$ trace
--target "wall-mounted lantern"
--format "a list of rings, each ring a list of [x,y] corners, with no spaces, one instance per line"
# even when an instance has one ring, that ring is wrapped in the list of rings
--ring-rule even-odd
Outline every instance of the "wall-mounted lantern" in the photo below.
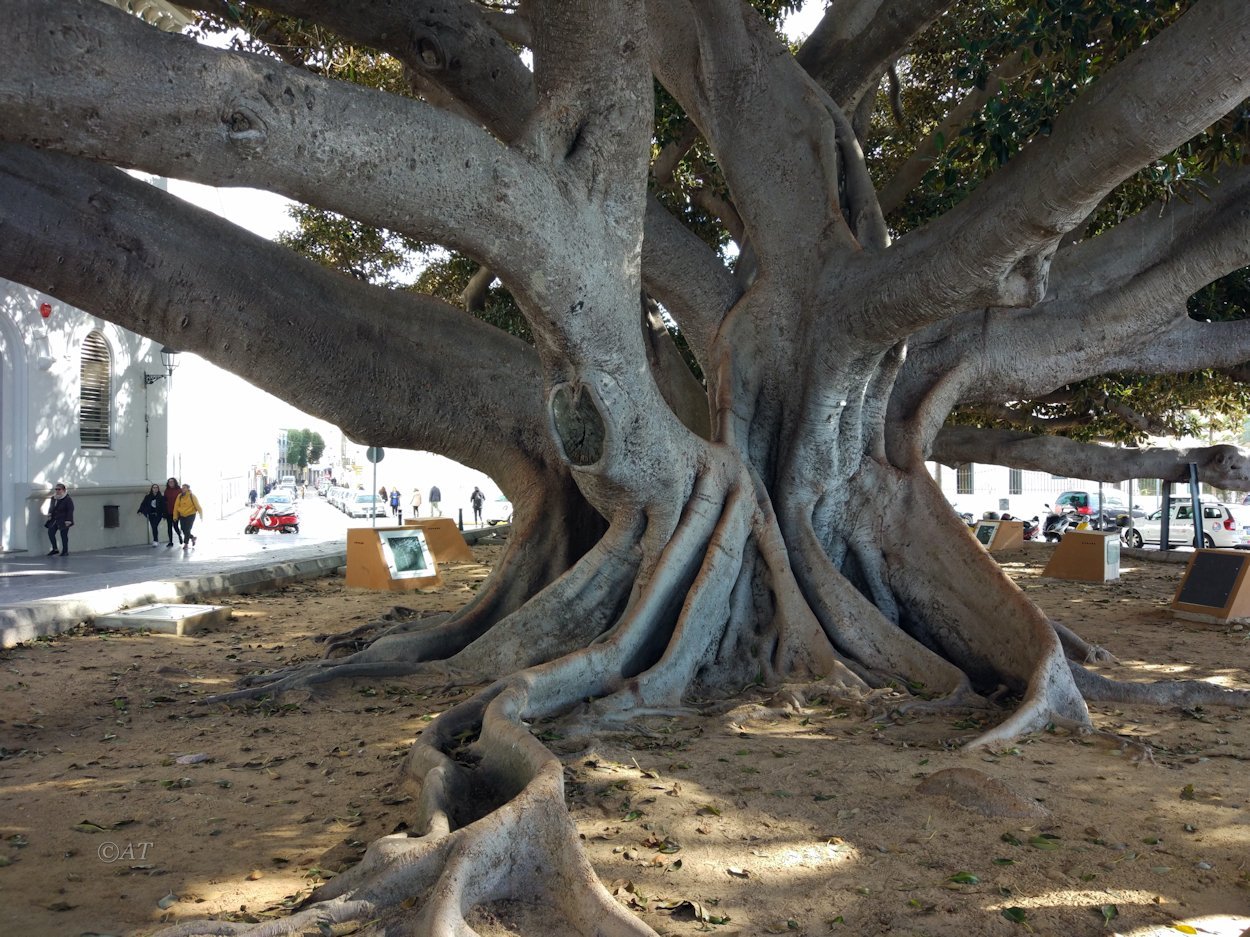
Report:
[[[161,360],[166,372],[165,374],[152,374],[144,371],[144,380],[145,386],[153,384],[158,381],[167,377],[171,377],[178,364],[178,358],[179,352],[167,346],[161,348]]]

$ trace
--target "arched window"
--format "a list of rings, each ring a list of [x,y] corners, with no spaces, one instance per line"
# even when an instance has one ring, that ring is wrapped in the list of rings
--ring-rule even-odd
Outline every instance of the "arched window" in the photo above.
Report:
[[[79,421],[80,427],[80,442],[83,447],[108,448],[111,444],[111,356],[109,348],[102,334],[93,331],[84,340],[81,353]]]

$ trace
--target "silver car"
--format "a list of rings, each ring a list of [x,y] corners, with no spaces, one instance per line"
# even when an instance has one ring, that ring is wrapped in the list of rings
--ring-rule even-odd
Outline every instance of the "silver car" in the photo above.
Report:
[[[1204,547],[1230,548],[1250,545],[1250,506],[1225,504],[1216,502],[1202,502],[1202,543]],[[1168,546],[1193,544],[1194,534],[1192,502],[1186,501],[1170,505]],[[1139,547],[1146,543],[1161,543],[1162,513],[1161,509],[1134,523],[1134,528],[1126,533],[1125,539],[1130,546]]]

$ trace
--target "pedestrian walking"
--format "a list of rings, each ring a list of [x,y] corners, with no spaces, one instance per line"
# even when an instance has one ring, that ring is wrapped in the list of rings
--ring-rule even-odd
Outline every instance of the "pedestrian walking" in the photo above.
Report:
[[[474,518],[474,523],[480,525],[482,522],[482,510],[485,499],[485,495],[481,491],[479,487],[475,486],[470,497]]]
[[[197,516],[203,517],[202,507],[193,493],[189,484],[184,483],[174,505],[173,516],[179,527],[184,550],[197,543],[198,538],[192,534],[193,525]]]
[[[144,515],[150,526],[152,547],[159,547],[159,530],[161,521],[166,518],[166,504],[164,495],[159,485],[154,482],[150,487],[149,491],[141,500],[137,513]]]
[[[390,506],[392,514],[396,519],[402,522],[401,502],[401,492],[396,488],[391,490],[390,495]]]
[[[72,498],[68,495],[66,485],[58,483],[54,488],[49,510],[49,516],[45,523],[52,549],[48,552],[48,556],[60,555],[64,556],[69,554],[68,545],[68,530],[74,523],[74,504]],[[58,533],[60,538],[60,549],[56,548]]]
[[[431,510],[431,517],[437,516],[441,517],[442,515],[440,504],[441,502],[441,494],[440,490],[437,486],[433,486],[430,491],[429,497]]]
[[[177,534],[179,544],[183,542],[182,535],[174,518],[174,506],[181,492],[181,485],[175,477],[168,477],[164,491],[164,495],[166,507],[164,515],[168,525],[168,540],[167,547],[172,548],[175,534]]]
[[[422,496],[418,487],[414,487],[410,501],[411,513],[414,518],[419,519],[419,509],[422,504]]]

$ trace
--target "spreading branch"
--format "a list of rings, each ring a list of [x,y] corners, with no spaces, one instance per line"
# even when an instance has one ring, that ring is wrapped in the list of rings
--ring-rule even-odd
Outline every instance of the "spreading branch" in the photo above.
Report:
[[[1240,105],[1250,92],[1250,7],[1238,0],[1213,0],[1192,7],[1176,24],[1112,68],[1055,120],[1050,136],[1033,141],[958,206],[902,240],[884,257],[872,264],[869,294],[878,297],[864,320],[865,329],[890,343],[929,323],[979,307],[1027,307],[1043,299],[1050,257],[1061,237],[1082,222],[1108,191],[1151,160],[1162,156]],[[1196,75],[1189,63],[1200,54],[1204,69]]]
[[[132,17],[94,0],[28,0],[0,39],[0,55],[10,64],[0,76],[0,138],[211,185],[248,185],[272,191],[394,231],[437,242],[482,259],[511,282],[521,282],[530,271],[559,259],[544,257],[547,240],[534,234],[535,218],[559,227],[563,220],[549,176],[475,124],[419,102],[323,78],[260,57],[217,50],[153,30]],[[316,138],[315,154],[305,149],[308,138]]]
[[[841,108],[852,112],[861,99],[872,94],[880,77],[920,32],[933,22],[941,12],[951,5],[951,0],[894,0],[890,2],[874,4],[847,2],[831,3],[823,18],[795,55],[798,62]]]
[[[561,470],[546,429],[537,356],[523,342],[432,297],[377,288],[333,272],[120,171],[60,155],[4,144],[0,149],[0,201],[14,209],[0,214],[0,268],[6,277],[47,292],[155,340],[223,364],[258,387],[299,400],[301,408],[375,444],[438,451],[500,479],[521,479],[526,472]],[[377,407],[370,395],[354,392],[362,386],[411,386],[412,408],[425,416],[415,421],[404,408]],[[272,349],[280,347],[290,359],[321,362],[318,368],[273,368]],[[58,263],[61,257],[84,258],[79,264]],[[464,433],[457,426],[481,426],[481,432]]]
[[[1197,463],[1200,480],[1219,488],[1250,491],[1250,456],[1236,447],[1225,445],[1179,449],[1155,448],[1124,448],[1077,442],[1062,437],[1037,435],[1018,431],[982,429],[949,425],[939,433],[933,451],[933,459],[949,466],[970,462],[1002,465],[1106,482],[1116,482],[1136,478],[1155,478],[1173,482],[1188,480],[1188,464]]]

